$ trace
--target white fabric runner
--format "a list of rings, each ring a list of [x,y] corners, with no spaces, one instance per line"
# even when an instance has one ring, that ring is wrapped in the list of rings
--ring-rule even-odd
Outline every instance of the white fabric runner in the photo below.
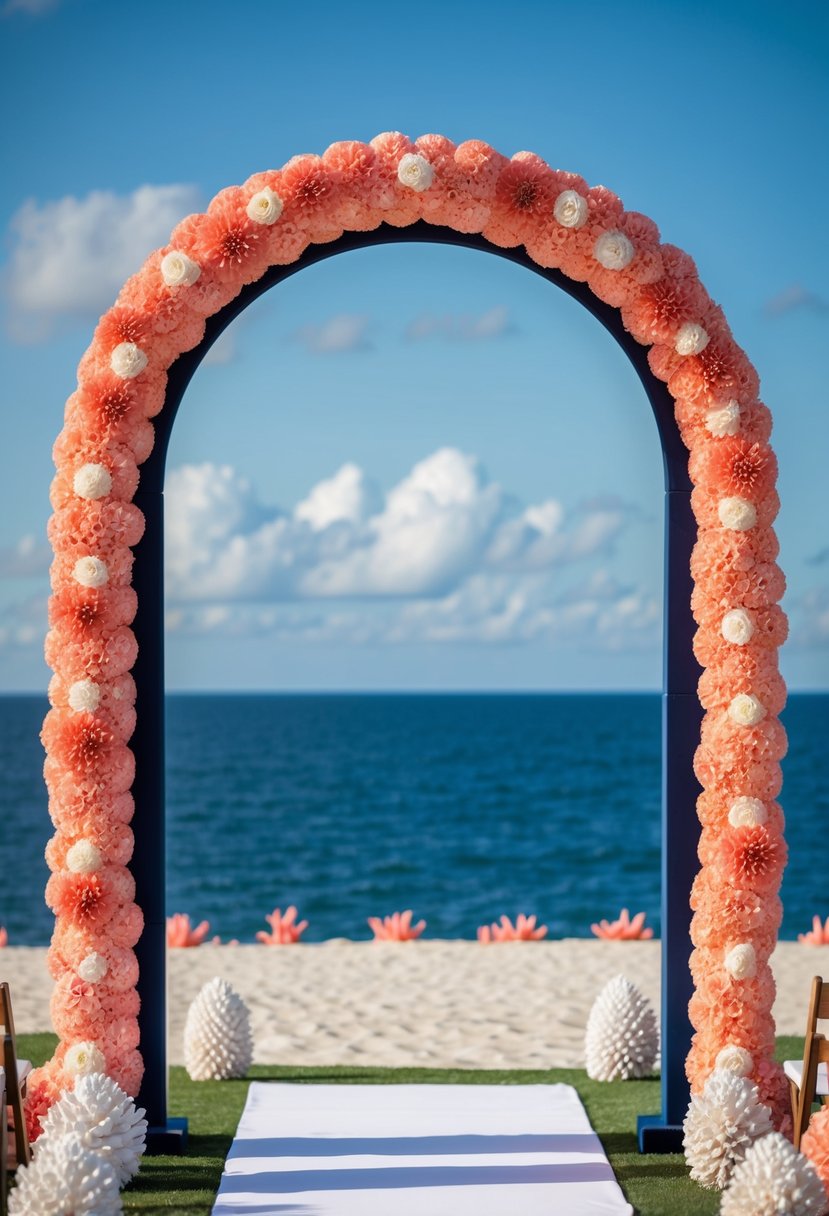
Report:
[[[633,1208],[626,1202],[575,1090],[568,1085],[331,1085],[254,1082],[250,1089],[213,1211],[218,1216],[468,1216],[632,1216]]]

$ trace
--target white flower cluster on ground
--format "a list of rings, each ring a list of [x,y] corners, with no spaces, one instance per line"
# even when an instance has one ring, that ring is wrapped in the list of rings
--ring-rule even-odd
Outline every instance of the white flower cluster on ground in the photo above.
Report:
[[[647,1076],[653,1071],[659,1050],[659,1035],[657,1019],[653,1008],[637,987],[623,976],[618,975],[607,983],[594,1002],[588,1020],[585,1038],[586,1068],[590,1079],[607,1081]]]
[[[691,1177],[707,1188],[722,1189],[727,1186],[735,1167],[740,1163],[755,1140],[772,1131],[770,1112],[760,1101],[756,1086],[747,1078],[725,1069],[717,1069],[711,1074],[701,1094],[693,1095],[684,1123],[684,1150]]]
[[[226,981],[216,976],[203,987],[189,1008],[185,1024],[184,1037],[185,1066],[192,1080],[221,1080],[245,1076],[252,1061],[253,1047],[249,1011],[244,1001]]]

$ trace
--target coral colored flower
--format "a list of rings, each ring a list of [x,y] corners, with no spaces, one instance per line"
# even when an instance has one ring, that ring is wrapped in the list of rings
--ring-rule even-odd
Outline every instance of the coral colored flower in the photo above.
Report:
[[[168,947],[173,948],[190,948],[202,945],[209,931],[209,922],[205,920],[192,928],[189,915],[178,913],[167,918],[166,938]]]
[[[643,928],[646,916],[646,912],[640,912],[631,919],[628,909],[623,908],[618,919],[612,922],[605,919],[591,925],[591,931],[596,937],[612,940],[645,940],[653,937],[653,928]]]
[[[92,772],[106,762],[114,742],[111,732],[90,714],[83,713],[66,716],[60,711],[53,710],[47,715],[42,733],[44,746],[70,768],[82,774]]]
[[[287,909],[283,917],[281,910],[277,908],[265,918],[271,926],[271,932],[258,931],[256,935],[257,940],[267,945],[277,945],[296,944],[309,923],[304,920],[296,923],[297,908],[291,904]]]
[[[829,1198],[829,1107],[825,1106],[812,1115],[806,1131],[801,1138],[800,1151],[812,1162],[820,1177]]]
[[[502,915],[499,922],[479,927],[477,931],[477,940],[482,943],[513,941],[528,941],[541,940],[548,934],[548,927],[544,925],[536,927],[536,916],[532,915],[528,917],[523,914],[519,914],[514,925],[506,915]]]
[[[368,924],[372,928],[375,940],[390,941],[407,941],[417,939],[422,933],[427,925],[423,919],[415,925],[411,924],[413,914],[410,909],[402,913],[398,912],[383,918],[372,917],[368,918]]]
[[[694,400],[702,397],[710,401],[718,401],[728,397],[747,402],[755,398],[759,388],[759,377],[742,350],[731,340],[718,337],[713,339],[700,354],[682,359],[668,381],[669,390],[674,397],[682,397]]]
[[[8,944],[8,934],[6,929],[2,926],[0,926],[0,948],[5,948]]]
[[[483,233],[498,246],[510,246],[523,243],[531,237],[543,223],[553,224],[552,214],[557,184],[552,170],[537,158],[527,157],[519,154],[503,165],[497,180],[490,216]]]
[[[765,894],[773,894],[778,887],[786,857],[786,847],[782,839],[771,834],[766,825],[733,829],[723,835],[719,844],[716,866],[725,881],[736,887],[744,887]]]
[[[815,946],[816,945],[829,945],[829,916],[823,923],[818,915],[813,917],[812,930],[802,934],[798,934],[797,940],[803,944]]]
[[[777,464],[773,453],[767,444],[757,442],[749,443],[740,435],[723,437],[719,442],[698,447],[692,454],[689,464],[689,472],[694,482],[705,486],[722,496],[739,496],[755,501],[766,496],[773,489],[777,474]]]
[[[231,187],[219,193],[211,202],[199,225],[194,244],[195,260],[215,275],[219,281],[241,285],[261,276],[268,263],[263,227],[251,219],[247,213],[248,195],[238,187]]]
[[[700,315],[707,299],[704,291],[696,278],[675,279],[665,276],[655,282],[638,287],[622,310],[622,318],[626,329],[642,344],[662,343],[671,344],[682,325]]]
[[[111,914],[114,902],[103,877],[98,873],[76,875],[63,873],[52,875],[47,886],[47,901],[57,916],[63,916],[78,926],[91,928],[103,925]]]

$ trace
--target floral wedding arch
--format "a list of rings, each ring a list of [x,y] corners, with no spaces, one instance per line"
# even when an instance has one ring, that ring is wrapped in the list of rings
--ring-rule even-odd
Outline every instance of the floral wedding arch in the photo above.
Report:
[[[48,961],[55,983],[51,1014],[61,1041],[52,1060],[33,1074],[28,1088],[31,1127],[79,1073],[104,1069],[133,1095],[140,1090],[145,1058],[165,1079],[149,1121],[166,1124],[163,899],[146,880],[139,900],[157,902],[146,928],[129,863],[142,844],[163,886],[163,844],[146,839],[141,805],[135,819],[136,715],[148,717],[137,678],[139,604],[152,593],[160,600],[159,567],[133,585],[133,552],[146,528],[160,532],[161,496],[144,487],[156,429],[178,403],[171,388],[189,353],[204,350],[239,308],[238,301],[329,250],[400,239],[408,228],[420,238],[472,245],[520,259],[576,295],[643,355],[640,374],[671,400],[676,431],[690,478],[686,490],[698,531],[688,525],[695,657],[704,669],[696,690],[681,688],[677,702],[694,700],[693,735],[681,781],[702,824],[670,846],[688,879],[672,958],[663,957],[663,1005],[663,1073],[680,1043],[685,1103],[717,1064],[753,1077],[780,1125],[789,1110],[785,1079],[774,1061],[773,982],[769,961],[781,919],[778,891],[786,855],[778,797],[786,739],[778,718],[786,696],[776,657],[788,626],[778,603],[785,589],[773,524],[778,508],[769,410],[758,400],[759,378],[700,281],[692,258],[661,240],[654,222],[625,208],[614,194],[523,151],[508,159],[484,143],[386,133],[370,142],[336,142],[322,156],[304,155],[217,194],[205,214],[189,215],[125,285],[83,357],[57,442],[49,533],[54,550],[47,659],[54,671],[43,737],[50,812],[56,831],[46,851],[52,873],[45,896],[57,919]],[[139,963],[141,953],[144,1006],[160,1003],[161,1021],[149,1045],[143,1021],[139,1032]],[[143,636],[142,659],[163,683],[162,657]],[[667,785],[685,761],[668,753],[663,759]],[[689,953],[694,992],[687,1006]],[[688,856],[697,840],[701,870]],[[156,751],[164,741],[155,722]]]

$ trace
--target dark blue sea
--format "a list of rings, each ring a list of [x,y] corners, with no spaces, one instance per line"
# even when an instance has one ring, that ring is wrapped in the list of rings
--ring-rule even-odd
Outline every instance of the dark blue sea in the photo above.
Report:
[[[205,918],[223,939],[252,940],[270,910],[294,903],[310,923],[306,940],[370,937],[365,918],[408,908],[427,921],[426,936],[473,938],[478,925],[505,914],[536,913],[554,936],[586,936],[592,919],[643,909],[659,933],[660,843],[660,698],[655,695],[172,695],[168,701],[168,912],[187,912],[195,922]],[[46,944],[52,924],[42,896],[47,874],[42,854],[50,832],[38,732],[47,705],[41,697],[0,697],[0,920],[13,944]],[[813,914],[829,915],[829,887],[814,848],[829,821],[829,695],[793,695],[784,715],[790,738],[783,797],[791,859],[784,883],[784,938],[808,928]]]

